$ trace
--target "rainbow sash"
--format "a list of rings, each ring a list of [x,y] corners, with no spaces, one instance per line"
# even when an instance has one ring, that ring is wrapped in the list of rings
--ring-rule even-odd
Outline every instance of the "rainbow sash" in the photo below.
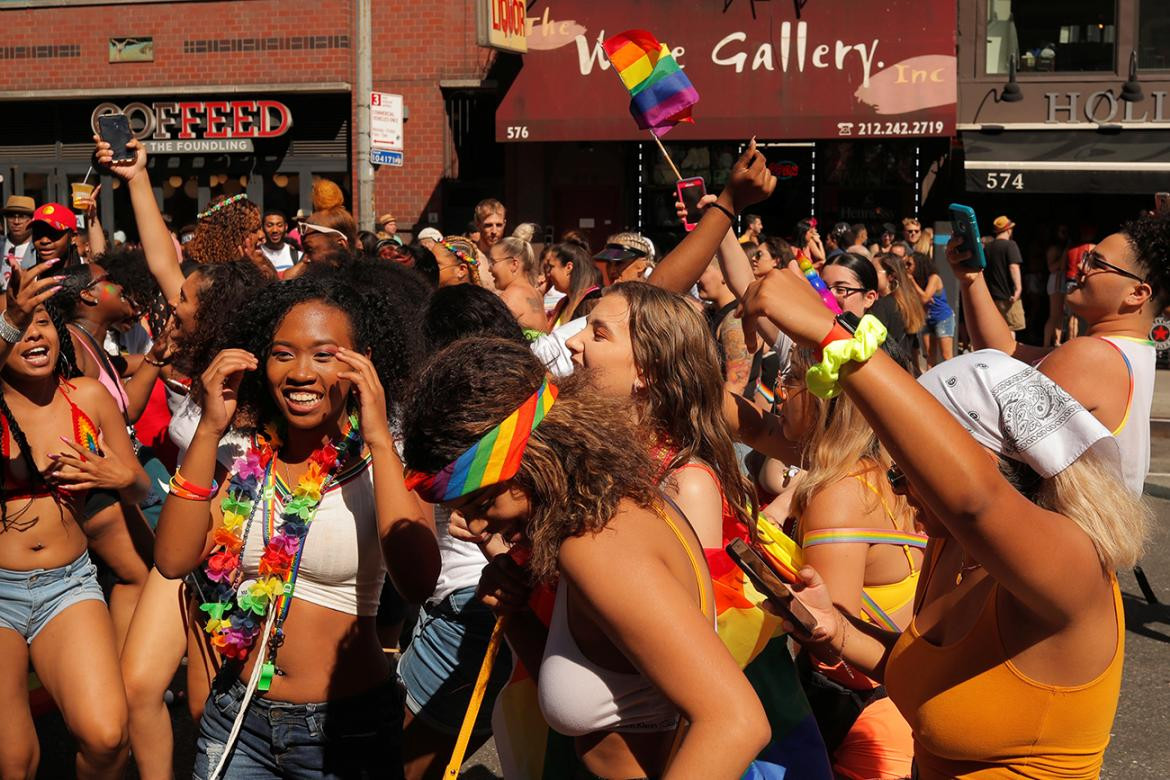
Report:
[[[443,503],[471,493],[482,488],[511,479],[518,471],[528,440],[554,403],[558,393],[556,386],[549,383],[547,377],[536,392],[515,411],[485,435],[475,444],[437,473],[432,475],[410,470],[406,473],[406,488],[417,492],[430,503]]]

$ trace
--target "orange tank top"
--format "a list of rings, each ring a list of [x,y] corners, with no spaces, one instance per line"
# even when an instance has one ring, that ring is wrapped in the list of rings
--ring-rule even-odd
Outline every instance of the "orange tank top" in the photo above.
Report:
[[[993,584],[974,627],[963,639],[938,647],[921,637],[913,620],[896,644],[888,660],[885,682],[889,695],[914,730],[915,762],[920,780],[958,778],[1096,779],[1099,775],[1119,699],[1124,653],[1124,614],[1117,580],[1112,580],[1117,628],[1116,653],[1106,669],[1094,680],[1076,687],[1042,684],[1026,676],[1008,658],[1000,636],[997,615],[997,584]]]

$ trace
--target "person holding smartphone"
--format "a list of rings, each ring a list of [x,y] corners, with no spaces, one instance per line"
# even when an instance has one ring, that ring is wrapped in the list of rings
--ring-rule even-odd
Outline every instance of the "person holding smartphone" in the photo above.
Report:
[[[963,264],[967,257],[953,242],[947,246],[947,257],[959,282],[965,319],[974,349],[993,348],[1035,365],[1086,407],[1116,436],[1122,451],[1125,484],[1140,496],[1149,467],[1149,418],[1153,399],[1156,353],[1148,334],[1155,319],[1170,302],[1170,216],[1145,216],[1127,223],[1090,249],[1081,252],[1076,279],[1065,300],[1073,316],[1081,318],[1088,327],[1083,337],[1073,338],[1056,348],[1019,344],[1000,315],[984,274]]]
[[[801,278],[775,271],[747,292],[745,319],[768,318],[809,350],[845,341],[858,346],[846,360],[829,363],[828,389],[845,394],[859,409],[895,460],[887,480],[916,507],[931,538],[911,620],[905,632],[882,630],[846,616],[833,604],[836,597],[813,568],[802,569],[800,597],[821,623],[812,633],[796,635],[828,663],[841,662],[881,682],[914,730],[917,778],[933,780],[964,775],[1033,776],[1039,766],[1050,776],[1096,778],[1107,745],[1120,691],[1126,625],[1114,569],[1132,564],[1141,552],[1149,512],[1119,479],[1119,450],[1109,431],[1067,393],[1040,372],[997,351],[985,350],[954,358],[915,380],[874,346],[882,340],[875,334],[867,346],[837,323]]]

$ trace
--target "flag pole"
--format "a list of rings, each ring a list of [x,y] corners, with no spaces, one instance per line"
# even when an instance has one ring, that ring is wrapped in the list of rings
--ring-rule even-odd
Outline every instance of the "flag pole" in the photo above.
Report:
[[[444,778],[457,778],[459,774],[486,691],[499,648],[505,621],[505,618],[497,618],[480,669],[464,719],[457,737],[457,741],[450,760],[443,775]]]
[[[651,136],[655,141],[674,174],[680,182],[683,178],[680,172],[663,144],[658,136],[652,131],[652,130],[649,131]]]

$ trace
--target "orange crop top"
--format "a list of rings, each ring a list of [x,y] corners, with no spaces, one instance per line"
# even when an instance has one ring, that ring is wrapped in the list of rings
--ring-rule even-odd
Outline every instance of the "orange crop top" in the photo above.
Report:
[[[964,778],[1096,779],[1099,775],[1119,699],[1124,653],[1124,616],[1118,583],[1112,579],[1118,640],[1112,661],[1096,679],[1077,687],[1042,684],[1026,676],[1008,659],[999,634],[997,602],[998,584],[994,584],[973,629],[963,638],[940,648],[919,635],[913,619],[896,644],[887,663],[885,682],[889,695],[914,730],[917,776],[921,780]]]

